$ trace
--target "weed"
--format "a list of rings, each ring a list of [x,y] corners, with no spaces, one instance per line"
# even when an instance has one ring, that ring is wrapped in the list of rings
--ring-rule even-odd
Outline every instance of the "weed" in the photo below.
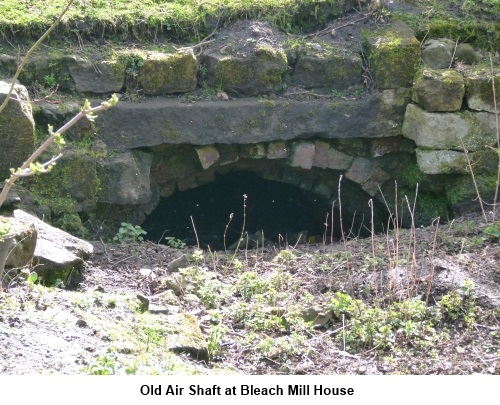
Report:
[[[115,358],[107,355],[104,355],[95,360],[95,362],[90,365],[88,369],[88,373],[92,375],[114,375],[116,372],[116,363]]]
[[[269,291],[271,287],[271,283],[268,281],[261,278],[254,272],[245,272],[239,279],[237,286],[238,290],[245,301],[250,301],[253,296],[257,294],[262,294]]]
[[[113,239],[113,242],[122,243],[135,243],[144,241],[143,235],[146,235],[146,231],[144,231],[141,227],[137,225],[135,226],[129,223],[122,222],[120,227],[116,235]]]
[[[209,356],[212,360],[220,349],[222,342],[223,342],[228,330],[223,324],[219,323],[210,327],[208,335],[207,344]]]
[[[493,242],[500,242],[500,222],[496,223],[487,227],[483,230],[483,239],[486,240]]]
[[[144,65],[144,60],[142,56],[135,54],[131,55],[127,55],[125,58],[125,73],[131,77],[131,78],[136,79],[138,76],[140,72],[141,67]]]
[[[174,237],[165,237],[165,241],[167,242],[167,245],[173,248],[178,249],[184,249],[186,246],[186,244],[180,240]]]
[[[48,75],[44,76],[44,86],[48,88],[52,88],[56,87],[57,83],[57,82],[53,74]]]

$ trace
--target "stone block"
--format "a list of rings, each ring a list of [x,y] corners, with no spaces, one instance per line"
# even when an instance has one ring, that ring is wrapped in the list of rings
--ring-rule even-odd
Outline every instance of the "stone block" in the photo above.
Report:
[[[428,66],[433,69],[445,69],[449,68],[452,63],[453,54],[455,45],[454,41],[444,38],[442,39],[431,39],[426,41],[423,48],[422,53],[422,59],[424,63]]]
[[[217,146],[220,155],[219,164],[221,166],[222,166],[237,162],[239,159],[239,157],[237,145],[222,144]]]
[[[299,167],[303,169],[311,169],[313,165],[314,158],[315,152],[315,144],[313,143],[300,142],[293,145],[292,148],[292,154],[290,158],[289,164],[294,167]]]
[[[402,87],[410,87],[420,62],[420,43],[415,37],[413,31],[406,25],[402,23],[396,23],[375,32],[371,31],[363,31],[363,48],[367,59],[369,63],[371,72],[374,79],[376,87],[382,89],[392,89]]]
[[[466,76],[466,97],[468,108],[478,111],[485,111],[495,113],[495,107],[491,77],[491,72],[485,70],[472,72]],[[500,113],[500,69],[496,69],[494,72],[496,99],[497,108]]]
[[[144,60],[138,76],[138,80],[146,95],[154,95],[169,94],[192,91],[196,88],[197,82],[197,60],[191,49],[191,50],[168,54],[157,52],[149,52]]]
[[[220,155],[216,147],[210,145],[200,147],[196,147],[195,149],[198,155],[202,168],[205,170],[217,163],[220,159]]]
[[[462,105],[463,99],[465,92],[464,81],[461,74],[453,70],[440,70],[424,69],[421,73],[417,75],[413,88],[412,100],[422,106],[426,111],[433,112],[450,112],[460,110]]]
[[[287,158],[288,154],[287,144],[284,142],[273,142],[268,145],[267,150],[267,158],[270,159],[283,159]]]
[[[362,61],[359,54],[327,44],[308,43],[301,47],[298,52],[297,61],[291,79],[293,85],[302,86],[310,88],[328,87],[338,89],[346,89],[351,86],[362,84]]]
[[[229,94],[248,95],[254,95],[280,91],[282,87],[282,76],[285,72],[287,68],[287,60],[285,52],[281,49],[277,49],[264,45],[258,45],[252,52],[247,55],[242,56],[221,54],[220,52],[209,53],[204,56],[203,61],[208,70],[207,77],[207,81],[210,85],[221,89]]]
[[[359,184],[363,184],[368,181],[375,167],[374,161],[364,158],[360,157],[356,157],[353,161],[350,168],[346,174],[346,178]]]
[[[449,150],[427,150],[417,149],[416,152],[418,166],[421,172],[428,174],[440,174],[463,173],[467,173],[467,162],[465,154],[466,153]]]
[[[249,145],[241,145],[239,149],[239,155],[241,158],[252,159],[262,159],[266,157],[266,152],[265,145],[263,144],[251,144]]]
[[[99,94],[115,92],[119,92],[124,84],[125,70],[125,66],[114,61],[101,61],[97,63],[92,63],[91,61],[81,58],[76,58],[75,63],[69,66],[69,71],[75,85],[77,91],[83,93],[92,93]]]
[[[472,65],[477,64],[480,60],[480,56],[474,49],[470,44],[462,43],[457,46],[455,54],[455,59],[459,61],[468,65]]]
[[[35,143],[34,131],[35,127],[28,91],[23,85],[16,84],[11,98],[6,107],[0,114],[0,179],[6,178],[10,172],[10,168],[18,168],[30,154],[34,151]],[[10,81],[0,81],[0,104],[4,102],[11,85]]]
[[[101,191],[98,197],[98,202],[119,205],[137,205],[147,203],[151,198],[152,194],[150,188],[150,170],[152,158],[150,154],[138,151],[132,152],[125,152],[102,163],[98,169],[99,177],[101,181]]]
[[[404,120],[403,129],[403,135],[408,138],[413,140],[419,147],[423,148],[447,150],[463,150],[464,145],[469,151],[483,150],[485,145],[489,145],[494,146],[496,141],[496,133],[494,128],[495,122],[495,114],[480,112],[476,113],[468,111],[457,113],[435,113],[427,112],[415,104],[409,104],[407,108]]]
[[[313,162],[313,166],[318,168],[340,170],[348,170],[353,159],[353,157],[337,150],[331,147],[329,143],[322,141],[315,141],[315,152]]]

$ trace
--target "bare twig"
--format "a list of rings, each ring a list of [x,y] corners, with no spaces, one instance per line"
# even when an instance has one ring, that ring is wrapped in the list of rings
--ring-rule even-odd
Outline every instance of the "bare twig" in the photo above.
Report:
[[[59,136],[78,122],[81,118],[89,116],[98,111],[105,110],[114,105],[117,101],[117,98],[115,94],[109,101],[103,102],[97,107],[83,109],[76,115],[59,129],[56,131],[50,131],[50,135],[31,155],[23,164],[20,168],[12,172],[11,176],[7,179],[0,195],[0,207],[1,207],[7,196],[11,188],[17,179],[21,177],[25,177],[30,175],[35,174],[31,167],[45,150],[55,142],[58,136]],[[54,163],[60,156],[52,159],[39,166],[48,168],[51,162]]]

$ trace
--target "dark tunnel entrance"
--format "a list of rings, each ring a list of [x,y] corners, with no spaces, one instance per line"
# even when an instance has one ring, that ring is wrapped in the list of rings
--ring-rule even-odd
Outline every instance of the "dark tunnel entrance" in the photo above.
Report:
[[[142,226],[147,232],[147,239],[155,242],[166,243],[165,237],[173,237],[183,241],[188,245],[197,245],[196,236],[193,230],[193,221],[201,248],[209,247],[213,250],[221,250],[237,242],[241,234],[244,220],[246,235],[251,239],[259,231],[263,231],[265,240],[282,245],[297,243],[300,235],[300,242],[323,242],[325,234],[329,243],[331,234],[332,202],[316,194],[285,183],[263,179],[251,172],[235,171],[228,174],[216,176],[215,181],[186,191],[177,191],[170,197],[162,198],[152,213],[147,217]],[[334,240],[341,238],[338,205],[334,205],[334,221],[333,234]],[[367,228],[354,221],[359,236],[366,236]],[[344,227],[353,226],[352,213],[345,213],[349,218],[344,220]]]

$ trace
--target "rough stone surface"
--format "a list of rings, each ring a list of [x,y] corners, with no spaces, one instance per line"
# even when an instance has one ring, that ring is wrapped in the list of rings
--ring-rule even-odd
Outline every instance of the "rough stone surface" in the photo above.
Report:
[[[367,192],[371,196],[375,196],[379,191],[382,187],[384,183],[388,181],[392,177],[388,173],[381,168],[378,167],[371,171],[369,178],[365,182],[361,184],[362,189]]]
[[[490,112],[495,113],[495,105],[493,95],[493,91],[491,79],[491,73],[487,71],[477,71],[466,76],[466,98],[468,107],[473,110]],[[500,70],[496,70],[494,75],[495,81],[496,104],[500,112]]]
[[[389,154],[389,153],[402,152],[414,153],[415,148],[413,143],[409,140],[403,137],[399,136],[400,137],[380,138],[371,140],[370,145],[370,153],[372,157],[380,157]]]
[[[39,219],[21,210],[14,210],[14,217],[24,220],[34,225],[37,231],[38,237],[34,254],[34,261],[39,265],[35,267],[35,271],[40,275],[42,275],[46,283],[52,284],[58,279],[66,283],[66,285],[73,285],[82,268],[84,259],[88,259],[93,252],[93,246],[89,243],[73,236],[59,229],[53,227],[45,223]]]
[[[46,78],[50,77],[57,87],[59,91],[74,91],[74,82],[71,76],[69,68],[75,64],[77,59],[75,55],[63,53],[56,53],[52,55],[46,52],[40,51],[27,61],[22,73],[20,74],[19,79],[22,83],[30,84],[37,83],[43,86],[54,86],[54,83],[47,82]]]
[[[125,74],[124,67],[110,61],[102,61],[97,63],[81,58],[76,58],[75,64],[69,66],[70,74],[75,84],[77,92],[101,94],[104,93],[118,92],[123,88]]]
[[[268,145],[267,154],[267,158],[270,159],[283,159],[287,158],[288,154],[288,152],[287,147],[285,142],[273,142]]]
[[[483,149],[485,145],[494,145],[496,141],[496,135],[494,129],[494,114],[484,113],[475,113],[467,111],[459,113],[430,113],[413,104],[407,106],[403,128],[403,135],[408,138],[412,139],[418,146],[424,148],[448,150],[463,150],[463,145],[470,151]]]
[[[307,43],[298,51],[298,56],[292,76],[292,84],[309,88],[329,87],[337,89],[345,89],[351,86],[362,84],[362,63],[360,55],[350,51],[325,44]]]
[[[312,169],[315,152],[315,143],[310,143],[300,142],[293,145],[291,158],[289,164],[294,167],[299,167],[305,169]]]
[[[315,153],[313,162],[313,166],[325,169],[346,170],[350,167],[353,157],[337,150],[331,147],[329,143],[322,141],[315,141]]]
[[[225,144],[223,145],[218,145],[217,148],[220,156],[219,163],[221,166],[226,165],[237,162],[239,159],[237,145],[229,145]]]
[[[424,47],[422,51],[422,59],[426,65],[433,69],[445,69],[449,68],[452,62],[453,52],[455,47],[455,43],[448,39],[430,39],[425,42]]]
[[[284,53],[277,52],[270,48],[263,48],[250,57],[238,57],[215,54],[209,54],[204,56],[204,63],[209,69],[207,80],[210,85],[220,88],[230,94],[250,95],[254,95],[272,92],[281,90],[282,82],[282,76],[286,69],[286,57]]]
[[[265,108],[258,100],[232,100],[224,102],[212,102],[182,103],[176,99],[152,99],[139,103],[122,103],[100,115],[96,121],[97,135],[109,148],[121,150],[167,144],[192,144],[197,145],[222,144],[245,144],[288,140],[296,138],[307,138],[313,136],[329,139],[338,138],[376,138],[400,135],[405,107],[406,92],[374,92],[358,100],[342,101],[333,104],[322,100],[299,101],[295,100],[276,100],[274,107]]]
[[[420,62],[420,43],[415,37],[411,28],[402,23],[396,23],[387,28],[383,28],[376,32],[366,31],[363,35],[363,46],[367,59],[370,64],[370,69],[375,82],[376,87],[382,89],[391,89],[411,86],[418,66]]]
[[[257,144],[245,145],[241,145],[239,149],[239,155],[241,158],[254,159],[262,159],[266,157],[266,152],[265,145],[259,143]]]
[[[199,158],[201,165],[203,169],[207,169],[216,163],[220,159],[220,155],[216,147],[209,145],[207,146],[195,148]]]
[[[5,109],[0,114],[0,178],[6,178],[10,172],[10,168],[18,168],[24,161],[34,150],[34,122],[32,114],[32,110],[27,89],[20,84],[16,84],[12,95]],[[0,104],[3,103],[11,85],[11,82],[0,80]]]
[[[421,171],[426,174],[439,174],[462,173],[467,173],[467,162],[465,154],[462,152],[447,150],[426,150],[416,149],[417,163],[420,170]]]
[[[224,36],[224,30],[220,33],[222,40],[217,41],[216,45],[209,48],[202,57],[202,64],[207,68],[206,79],[208,84],[231,95],[253,95],[276,92],[282,89],[282,77],[288,67],[286,54],[282,47],[278,38],[280,34],[273,29],[268,22],[248,21],[237,22],[247,34],[237,41],[230,35]]]
[[[457,111],[461,109],[463,99],[465,92],[464,81],[461,74],[453,70],[438,70],[424,69],[420,75],[417,75],[413,89],[412,100],[420,105],[427,111],[446,112]]]
[[[471,65],[477,64],[480,60],[480,56],[474,49],[470,44],[464,43],[460,43],[462,44],[458,44],[455,53],[455,58],[456,60],[466,64]]]
[[[172,54],[167,54],[156,52],[150,52],[144,60],[143,65],[140,70],[138,79],[146,95],[171,94],[181,92],[187,92],[195,89],[197,84],[197,60],[191,48],[188,50]]]
[[[7,268],[20,268],[30,264],[33,257],[37,241],[37,232],[35,226],[28,221],[22,219],[11,217],[0,217],[0,222],[8,224],[9,229],[9,233],[13,238],[13,247],[8,256],[5,266]]]
[[[372,172],[375,168],[375,163],[371,160],[360,157],[356,157],[353,161],[351,166],[346,174],[346,178],[355,182],[355,183],[362,184],[369,180],[369,179],[372,174]]]
[[[134,152],[125,152],[102,163],[98,170],[99,176],[101,180],[101,191],[98,197],[98,202],[120,205],[133,205],[146,203],[151,199],[150,181],[149,177],[152,157],[149,153],[136,151]]]

